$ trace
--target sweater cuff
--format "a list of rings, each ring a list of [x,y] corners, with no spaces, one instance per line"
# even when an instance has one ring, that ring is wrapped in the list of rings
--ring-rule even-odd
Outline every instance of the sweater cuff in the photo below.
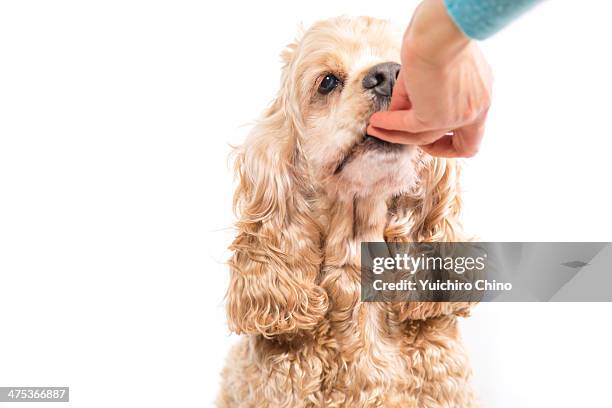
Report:
[[[495,34],[533,6],[541,0],[444,0],[446,8],[451,18],[462,32],[471,39],[483,40]]]

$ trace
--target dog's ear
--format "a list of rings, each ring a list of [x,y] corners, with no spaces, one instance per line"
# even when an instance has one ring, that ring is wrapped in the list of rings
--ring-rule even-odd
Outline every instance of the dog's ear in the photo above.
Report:
[[[460,220],[461,204],[462,206],[459,183],[460,165],[458,161],[453,159],[435,158],[422,153],[417,165],[418,177],[417,184],[411,193],[398,197],[392,207],[393,214],[385,232],[385,240],[393,242],[459,242],[467,240]],[[398,305],[401,319],[420,320],[449,314],[464,315],[469,315],[470,304],[466,302],[405,302]]]
[[[460,170],[460,164],[454,159],[435,158],[425,154],[421,154],[416,164],[416,170],[418,174],[417,183],[410,193],[404,194],[395,199],[391,208],[392,215],[385,232],[386,241],[407,242],[457,242],[465,239],[460,219],[461,201],[459,180]]]
[[[314,328],[325,315],[328,302],[326,292],[316,284],[322,260],[320,239],[322,231],[313,216],[312,199],[314,193],[310,184],[300,156],[295,127],[283,106],[283,101],[279,98],[268,110],[249,136],[245,144],[236,150],[235,169],[239,182],[234,198],[234,205],[238,218],[237,226],[238,234],[230,248],[234,252],[229,262],[231,272],[229,288],[227,294],[227,311],[230,329],[236,333],[259,334],[269,337],[281,334],[293,334],[301,330]]]
[[[293,42],[287,45],[280,55],[281,57],[281,61],[283,65],[283,70],[286,70],[293,60],[294,56],[295,56],[298,45],[305,32],[304,26],[301,22],[298,26],[297,34]]]

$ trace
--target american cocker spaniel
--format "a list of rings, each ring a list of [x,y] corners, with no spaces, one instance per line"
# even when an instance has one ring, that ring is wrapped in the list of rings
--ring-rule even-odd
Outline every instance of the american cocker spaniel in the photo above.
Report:
[[[284,62],[280,91],[241,147],[236,150],[235,169],[239,181],[234,201],[238,216],[236,237],[232,245],[231,274],[227,300],[227,312],[230,330],[243,336],[229,354],[217,403],[221,407],[365,407],[456,408],[477,406],[477,400],[471,387],[469,362],[459,335],[457,317],[468,313],[467,304],[444,302],[360,302],[360,241],[428,242],[462,240],[462,229],[458,218],[460,210],[459,169],[456,160],[432,158],[415,146],[390,144],[365,134],[369,116],[375,111],[387,109],[398,70],[401,34],[388,23],[377,19],[339,17],[317,23],[281,54]]]

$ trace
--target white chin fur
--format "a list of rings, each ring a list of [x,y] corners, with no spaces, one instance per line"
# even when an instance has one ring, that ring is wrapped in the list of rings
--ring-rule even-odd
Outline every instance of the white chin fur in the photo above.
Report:
[[[387,152],[374,149],[361,154],[348,162],[336,177],[335,188],[338,199],[352,199],[356,197],[373,197],[380,196],[383,200],[393,195],[408,191],[413,186],[415,179],[415,168],[414,161],[417,149],[412,146],[405,146],[401,149]]]

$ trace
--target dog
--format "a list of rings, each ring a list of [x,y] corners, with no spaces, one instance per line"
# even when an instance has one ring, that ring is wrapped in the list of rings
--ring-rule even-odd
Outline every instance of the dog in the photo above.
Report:
[[[283,66],[280,92],[243,143],[234,153],[238,184],[233,202],[238,216],[236,237],[231,246],[230,281],[226,298],[229,329],[242,337],[229,354],[217,403],[218,407],[369,407],[454,408],[479,406],[470,381],[471,371],[458,329],[458,317],[469,314],[469,304],[457,302],[360,303],[360,241],[414,242],[461,241],[464,235],[460,220],[459,164],[456,160],[430,157],[415,146],[391,144],[365,134],[370,114],[388,108],[399,69],[401,34],[388,22],[366,17],[338,17],[316,23],[282,53]]]

